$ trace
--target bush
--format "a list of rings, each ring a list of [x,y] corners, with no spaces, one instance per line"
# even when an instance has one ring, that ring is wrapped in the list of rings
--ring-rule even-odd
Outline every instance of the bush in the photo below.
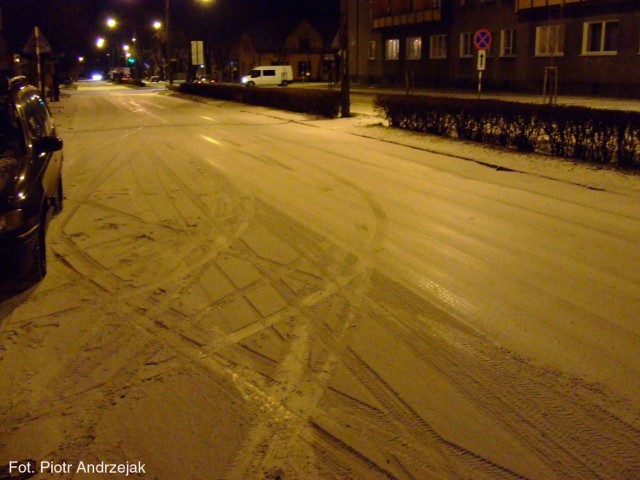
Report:
[[[640,112],[595,109],[575,106],[553,106],[491,100],[479,100],[444,97],[381,95],[375,99],[375,104],[393,127],[446,136],[456,136],[462,139],[514,148],[519,151],[537,152],[602,164],[614,164],[621,167],[640,168]]]
[[[223,100],[238,102],[321,116],[328,118],[336,118],[340,110],[340,93],[336,91],[280,88],[255,88],[236,85],[220,85],[196,84],[184,83],[177,90],[185,93]]]

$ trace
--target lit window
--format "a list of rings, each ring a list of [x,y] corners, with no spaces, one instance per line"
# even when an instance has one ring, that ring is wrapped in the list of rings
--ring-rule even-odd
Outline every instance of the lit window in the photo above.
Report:
[[[369,40],[368,56],[369,60],[375,60],[376,58],[376,42],[375,40],[371,40],[370,42]]]
[[[406,58],[409,60],[418,60],[421,58],[422,48],[422,37],[408,37],[406,41],[406,45],[407,49],[406,54]]]
[[[590,22],[584,23],[583,30],[583,41],[582,54],[616,54],[618,49],[619,33],[619,21],[613,19],[612,21]]]
[[[460,33],[460,58],[468,58],[472,57],[474,52],[473,49],[473,33],[470,32]]]
[[[386,58],[388,60],[399,60],[399,54],[400,40],[396,38],[397,39],[390,39],[386,40],[385,46]]]
[[[500,41],[500,57],[512,57],[516,55],[516,30],[512,29],[501,30]]]
[[[447,58],[446,45],[446,35],[432,35],[430,38],[430,42],[429,55],[431,59],[443,59]]]
[[[564,55],[564,34],[565,30],[564,25],[549,25],[547,26],[541,26],[536,28],[536,33],[535,56],[560,56]]]

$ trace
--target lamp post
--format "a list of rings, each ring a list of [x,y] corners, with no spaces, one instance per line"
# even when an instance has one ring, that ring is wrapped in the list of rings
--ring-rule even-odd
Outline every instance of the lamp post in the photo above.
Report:
[[[119,66],[119,60],[120,56],[116,44],[115,37],[115,33],[111,33],[109,36],[110,47],[111,65],[112,70],[110,73],[111,78],[115,80],[116,71]],[[118,24],[117,20],[112,17],[108,17],[105,22],[106,25],[110,31],[115,31]]]
[[[170,0],[165,0],[165,18],[166,38],[167,62],[167,67],[169,80],[169,84],[173,86],[173,72],[171,55],[170,44]]]
[[[340,38],[340,47],[342,51],[341,59],[341,117],[347,117],[351,116],[350,109],[350,82],[349,61],[350,61],[348,53],[349,45],[348,38],[349,40],[349,19],[348,0],[341,0],[341,15]]]
[[[162,38],[161,31],[163,26],[162,22],[158,20],[154,20],[152,24],[152,28],[156,31],[157,49],[160,59],[156,59],[156,64],[159,64],[160,68],[160,73],[162,81],[166,80],[165,73],[166,75],[166,59],[164,54],[162,51]],[[157,73],[154,68],[154,74]]]
[[[115,65],[111,51],[111,47],[107,41],[104,37],[98,37],[96,40],[95,45],[98,50],[105,50],[106,60],[105,65],[103,68],[103,72],[107,72],[109,76],[112,74],[112,70]]]

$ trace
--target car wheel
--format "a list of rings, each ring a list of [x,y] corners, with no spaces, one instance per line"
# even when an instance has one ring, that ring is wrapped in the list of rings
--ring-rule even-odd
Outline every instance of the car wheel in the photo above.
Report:
[[[253,87],[255,86],[255,82],[251,81],[249,81],[248,83],[247,81],[247,86],[249,87]]]
[[[63,208],[64,198],[63,183],[61,177],[58,182],[58,185],[56,193],[56,197],[54,201],[54,206],[53,215],[57,215],[62,212]]]
[[[25,261],[30,262],[29,272],[26,276],[12,284],[12,290],[17,292],[24,291],[33,287],[46,277],[47,269],[46,242],[45,223],[44,217],[42,221],[38,227],[37,240],[35,245],[31,253],[32,257],[30,259],[26,257]]]

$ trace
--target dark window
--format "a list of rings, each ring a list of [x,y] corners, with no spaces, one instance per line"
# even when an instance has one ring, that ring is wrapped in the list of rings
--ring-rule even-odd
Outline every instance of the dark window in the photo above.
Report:
[[[13,106],[9,104],[0,104],[0,157],[10,157],[19,154],[24,154],[25,148],[24,139],[17,112]]]
[[[585,23],[585,27],[583,45],[583,53],[614,53],[618,51],[619,33],[619,21],[603,21],[601,22],[595,22]]]
[[[19,97],[22,105],[24,117],[26,123],[27,133],[30,138],[33,139],[48,135],[52,128],[52,120],[45,103],[41,98],[32,91],[27,91]]]

